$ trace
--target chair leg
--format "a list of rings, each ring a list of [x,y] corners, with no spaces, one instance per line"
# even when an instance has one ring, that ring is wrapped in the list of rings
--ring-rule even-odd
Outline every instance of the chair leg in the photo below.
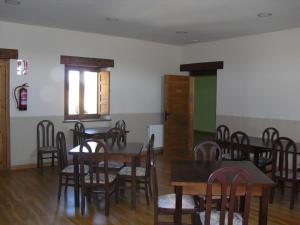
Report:
[[[148,191],[148,185],[146,180],[144,186],[145,184],[145,191],[144,189],[145,193],[145,194],[147,205],[151,204],[150,203]]]
[[[118,204],[119,200],[119,181],[117,181],[115,185],[115,203]]]
[[[40,167],[43,171],[43,153],[40,153]]]
[[[152,185],[151,181],[151,177],[149,177],[149,178],[148,182],[149,181],[148,186],[149,188],[149,192],[152,199],[152,187],[151,183]]]
[[[157,206],[154,206],[154,225],[158,225],[158,217]]]
[[[68,187],[68,183],[69,179],[67,175],[65,178],[65,191],[64,189],[65,195],[66,195]]]
[[[105,192],[105,216],[109,216],[109,192]]]
[[[62,176],[60,173],[59,177],[59,181],[58,194],[58,200],[60,200],[61,195],[62,181]]]
[[[54,153],[52,153],[52,167],[54,167]]]
[[[290,209],[293,209],[294,207],[295,198],[296,188],[297,186],[295,182],[292,183],[291,194],[290,205]]]
[[[39,149],[37,152],[37,168],[41,167],[40,166],[40,158],[39,160],[40,156]]]
[[[85,191],[83,187],[81,190],[81,205],[80,203],[81,207],[81,214],[84,215],[85,211]]]
[[[283,195],[284,194],[285,182],[283,181],[280,182],[281,188],[281,195]]]

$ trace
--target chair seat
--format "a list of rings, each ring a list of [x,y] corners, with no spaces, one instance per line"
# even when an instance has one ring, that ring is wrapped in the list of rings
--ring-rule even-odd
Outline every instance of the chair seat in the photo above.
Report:
[[[64,168],[61,172],[63,173],[70,174],[74,174],[74,165],[68,165],[68,166]],[[86,164],[84,167],[84,173],[88,173],[89,168]],[[80,165],[79,167],[79,173],[80,171]]]
[[[120,162],[110,161],[108,163],[108,168],[111,169],[122,169],[120,168],[124,167],[124,163]],[[98,167],[103,168],[104,168],[104,161],[100,162],[99,161]]]
[[[99,182],[100,184],[104,184],[105,182],[105,177],[104,173],[99,173]],[[117,177],[115,174],[108,174],[109,183],[111,183],[115,181]],[[84,181],[86,183],[90,183],[90,174],[89,174],[85,176]],[[93,183],[96,184],[96,175],[97,174],[93,173]]]
[[[280,177],[286,178],[285,172],[284,171],[281,177],[279,171],[278,170],[275,174],[276,177]],[[292,180],[293,178],[293,173],[290,169],[290,171],[288,171],[288,175],[287,179]],[[300,173],[298,172],[297,171],[296,178],[296,179],[300,181]]]
[[[210,225],[219,225],[220,223],[220,211],[212,210],[211,213],[210,221]],[[233,225],[242,225],[243,223],[243,219],[240,213],[234,212],[233,215]],[[202,224],[206,223],[205,222],[205,212],[200,212],[200,219]],[[228,225],[228,211],[226,211],[225,214],[225,221],[224,225]]]
[[[223,154],[222,155],[222,159],[229,160],[231,160],[231,154],[229,153],[225,153]]]
[[[164,195],[158,196],[158,208],[169,209],[174,209],[175,211],[176,195],[174,194],[168,194]],[[182,209],[185,210],[193,210],[195,207],[195,203],[193,197],[194,196],[187,195],[183,195],[182,198]]]
[[[39,151],[45,152],[49,152],[52,153],[53,152],[57,152],[57,148],[53,146],[49,146],[47,147],[41,147],[40,146]]]
[[[119,175],[122,176],[131,176],[132,170],[132,168],[127,166],[125,167],[124,167],[119,171]],[[146,168],[142,167],[136,167],[136,176],[139,177],[144,177],[146,174]]]

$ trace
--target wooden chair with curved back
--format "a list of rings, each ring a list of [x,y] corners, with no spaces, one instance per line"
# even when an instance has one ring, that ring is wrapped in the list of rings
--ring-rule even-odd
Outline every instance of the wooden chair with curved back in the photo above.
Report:
[[[209,176],[207,184],[206,199],[206,204],[205,211],[200,213],[200,221],[202,225],[246,225],[248,224],[250,207],[252,186],[251,178],[248,172],[240,168],[236,167],[226,167],[218,169]],[[217,210],[212,207],[213,203],[213,188],[217,183],[220,185],[219,194],[217,195],[221,196],[220,210]],[[236,201],[236,197],[243,197],[245,201],[241,201],[239,207],[237,207],[238,201]],[[242,209],[242,213],[234,211],[238,208]],[[238,186],[243,182],[243,189],[239,189]]]
[[[73,143],[74,141],[73,145],[76,146],[77,146],[84,142],[85,138],[84,136],[85,128],[84,124],[78,121],[77,121],[74,126],[74,132],[73,136],[74,134]]]
[[[300,190],[300,173],[297,169],[297,147],[294,141],[289,138],[285,137],[280,137],[274,141],[273,145],[272,156],[273,163],[272,164],[272,178],[275,183],[281,187],[281,194],[284,194],[284,187],[291,187],[290,209],[294,209],[294,203],[296,195]],[[271,202],[273,201],[274,195],[274,187],[271,192]],[[286,186],[286,182],[292,185],[290,186]]]
[[[37,168],[42,168],[43,170],[43,160],[46,159],[51,159],[52,164],[52,168],[54,165],[54,159],[57,158],[57,149],[55,146],[54,125],[52,121],[48,120],[41,120],[37,125]],[[48,155],[45,158],[44,155]]]
[[[231,160],[235,160],[239,161],[244,160],[250,160],[250,142],[249,138],[247,134],[241,131],[237,131],[232,134],[230,140],[230,148]]]
[[[109,129],[105,135],[105,136],[104,140],[107,146],[116,145],[120,145],[125,143],[121,143],[122,136],[123,134],[123,130],[119,128],[112,128],[110,129]],[[122,168],[124,167],[124,163],[115,161],[108,161],[108,168],[111,170],[116,170],[117,172]],[[99,165],[100,168],[103,168],[104,164],[104,162],[100,162]]]
[[[268,127],[263,131],[262,138],[263,142],[267,145],[272,145],[277,138],[279,138],[279,132],[276,128],[272,127]],[[263,151],[259,156],[258,162],[258,166],[263,172],[267,172],[267,167],[271,165],[272,165],[272,151]]]
[[[154,139],[154,134],[152,134],[147,144],[146,160],[144,168],[140,166],[136,167],[136,176],[137,188],[145,191],[145,195],[147,204],[149,205],[150,203],[149,194],[152,196],[151,180],[150,175],[151,177],[150,158],[150,152],[153,151]],[[130,166],[125,166],[119,171],[118,175],[120,183],[120,189],[124,190],[126,188],[125,184],[127,183],[131,183],[132,181],[132,167]]]
[[[217,127],[216,132],[216,136],[215,138],[220,147],[221,147],[222,151],[222,158],[225,159],[229,159],[231,158],[229,150],[229,143],[228,145],[230,138],[230,133],[229,128],[225,125],[221,125]]]
[[[107,149],[106,144],[100,141],[96,140],[87,140],[80,144],[80,151],[78,159],[79,159],[80,171],[81,197],[81,213],[84,214],[85,210],[85,195],[89,199],[92,192],[97,193],[104,193],[105,203],[105,215],[108,216],[109,214],[109,201],[112,194],[115,193],[116,195],[116,202],[118,202],[118,182],[116,174],[109,174],[108,170]],[[102,161],[104,162],[104,167],[101,171],[97,165]],[[87,176],[85,170],[85,164],[88,168]],[[92,151],[91,145],[94,145],[95,150]]]
[[[162,215],[175,215],[176,199],[176,197],[175,193],[167,194],[163,195],[159,195],[158,184],[157,174],[156,163],[154,152],[152,149],[149,153],[150,153],[150,158],[151,174],[153,194],[154,214],[154,225],[168,225],[174,224],[172,220],[172,222],[163,222],[159,220],[159,216]],[[195,203],[194,198],[193,196],[189,195],[183,195],[182,198],[182,214],[192,215],[191,216],[191,224],[196,224],[197,218],[197,213],[199,210],[199,206]]]
[[[218,144],[218,143],[211,141],[205,141],[195,146],[194,151],[194,159],[197,160],[222,160],[222,152],[221,148]]]
[[[68,186],[74,186],[74,166],[72,163],[71,166],[68,162],[67,155],[66,141],[64,133],[60,131],[60,132],[57,133],[56,138],[56,144],[58,152],[57,153],[58,159],[59,179],[58,195],[58,199],[60,199],[62,186],[65,186],[65,194],[67,191]],[[85,167],[85,172],[87,172],[87,167]],[[71,181],[71,183],[68,182]]]
[[[122,142],[126,142],[127,137],[126,132],[126,124],[124,120],[118,120],[117,122],[116,120],[115,127],[116,128],[118,128],[123,130],[122,136],[121,139]]]

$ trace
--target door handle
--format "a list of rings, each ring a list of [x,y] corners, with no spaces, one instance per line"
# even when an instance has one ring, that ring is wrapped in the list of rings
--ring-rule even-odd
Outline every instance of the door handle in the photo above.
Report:
[[[171,113],[169,113],[166,111],[165,110],[164,116],[164,120],[167,121],[169,115],[170,117]]]

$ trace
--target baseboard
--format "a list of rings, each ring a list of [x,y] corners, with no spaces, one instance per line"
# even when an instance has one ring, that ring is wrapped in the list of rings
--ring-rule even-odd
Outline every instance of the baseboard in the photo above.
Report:
[[[37,168],[37,164],[36,163],[32,163],[30,164],[26,164],[16,165],[12,165],[10,169],[12,171],[18,170],[33,169]],[[43,167],[48,167],[52,166],[52,163],[50,162],[45,162],[44,164],[43,162]]]

